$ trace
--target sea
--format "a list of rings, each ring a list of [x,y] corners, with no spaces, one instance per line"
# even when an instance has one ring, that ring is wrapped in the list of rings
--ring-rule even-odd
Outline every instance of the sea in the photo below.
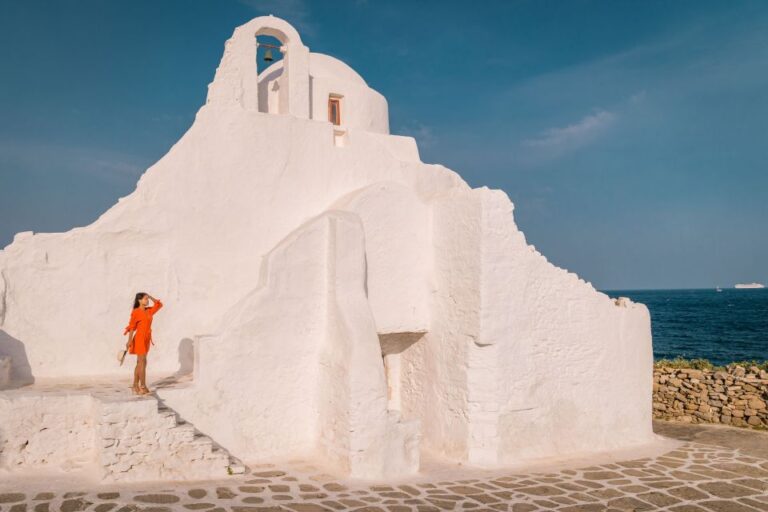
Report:
[[[734,361],[751,360],[768,361],[768,289],[744,289],[724,288],[719,292],[715,289],[643,290],[612,290],[603,292],[612,297],[626,296],[635,302],[642,302],[650,309],[654,359],[682,357],[691,359],[704,358],[716,365],[724,365]]]

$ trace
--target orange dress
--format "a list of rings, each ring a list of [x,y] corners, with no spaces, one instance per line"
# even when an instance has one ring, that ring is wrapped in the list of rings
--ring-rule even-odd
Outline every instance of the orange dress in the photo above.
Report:
[[[155,313],[163,306],[162,302],[158,300],[149,308],[138,307],[133,309],[130,317],[129,324],[125,327],[124,335],[131,331],[136,330],[133,341],[133,345],[130,348],[129,353],[139,355],[144,355],[148,353],[150,346],[152,333],[151,329],[152,319]]]

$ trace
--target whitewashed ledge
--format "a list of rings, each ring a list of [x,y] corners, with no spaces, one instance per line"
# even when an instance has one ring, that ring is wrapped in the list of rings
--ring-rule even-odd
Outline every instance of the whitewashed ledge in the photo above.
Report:
[[[104,379],[62,381],[52,380],[0,392],[0,470],[38,470],[48,468],[59,468],[65,471],[94,470],[102,482],[200,480],[223,477],[229,474],[244,472],[243,466],[226,451],[166,407],[154,396],[132,396],[126,380]]]

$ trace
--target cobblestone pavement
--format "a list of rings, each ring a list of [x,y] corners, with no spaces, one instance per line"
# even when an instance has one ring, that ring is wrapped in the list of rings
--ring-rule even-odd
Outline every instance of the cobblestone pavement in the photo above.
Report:
[[[678,512],[711,511],[768,511],[768,433],[718,426],[682,425],[654,420],[654,428],[657,433],[685,441],[679,447],[659,456],[550,472],[519,474],[501,472],[484,476],[433,481],[415,480],[406,484],[374,485],[339,480],[306,463],[298,461],[279,465],[265,464],[249,468],[246,474],[215,482],[134,486],[122,485],[88,490],[49,492],[44,488],[22,492],[0,491],[0,512],[70,512],[84,510],[99,512],[231,511],[239,512],[282,511],[305,512],[346,510],[391,512],[458,510],[526,512],[539,510],[580,511],[621,511],[666,510]]]

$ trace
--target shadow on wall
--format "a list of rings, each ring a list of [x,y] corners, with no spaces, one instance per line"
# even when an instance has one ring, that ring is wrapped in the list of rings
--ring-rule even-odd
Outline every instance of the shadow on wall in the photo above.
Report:
[[[178,348],[178,354],[179,370],[177,370],[176,375],[180,376],[184,375],[188,375],[192,373],[194,368],[194,343],[192,339],[188,338],[185,338],[180,341]]]
[[[193,341],[189,338],[183,338],[179,343],[179,369],[172,375],[162,378],[152,384],[159,389],[167,388],[171,388],[182,382],[187,382],[192,375],[194,369],[195,357],[195,346]]]
[[[0,429],[0,468],[3,468],[7,466],[4,455],[6,452],[6,444],[7,442],[4,435],[2,427]]]
[[[26,385],[33,384],[35,380],[32,374],[31,367],[29,362],[24,344],[19,340],[11,336],[5,331],[0,328],[0,357],[7,356],[11,358],[11,387],[18,387]]]
[[[188,338],[184,338],[179,342],[178,349],[178,355],[179,369],[172,375],[155,382],[153,385],[160,389],[173,387],[181,382],[188,381],[188,377],[191,377],[194,367],[194,343],[192,339]]]

